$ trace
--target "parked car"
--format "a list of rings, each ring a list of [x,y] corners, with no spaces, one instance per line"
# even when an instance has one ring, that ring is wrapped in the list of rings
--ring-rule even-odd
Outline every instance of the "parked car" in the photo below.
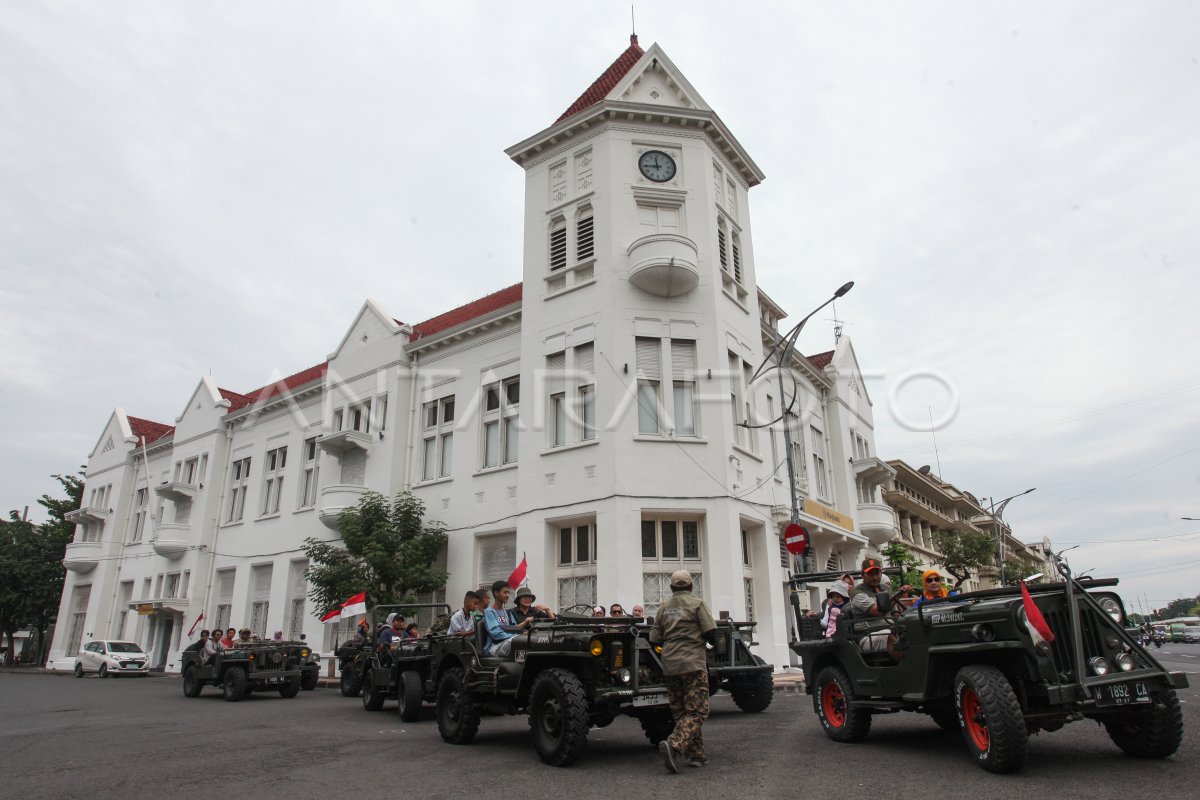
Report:
[[[101,678],[120,675],[131,675],[146,676],[149,671],[149,657],[137,643],[124,641],[98,640],[89,642],[81,648],[76,658],[74,673],[77,678],[83,677],[85,673],[94,672]]]

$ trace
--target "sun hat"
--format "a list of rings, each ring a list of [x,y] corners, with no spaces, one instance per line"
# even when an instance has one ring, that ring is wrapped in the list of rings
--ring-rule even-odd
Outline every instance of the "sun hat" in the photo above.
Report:
[[[693,580],[692,576],[688,570],[683,569],[672,572],[671,579],[671,588],[683,588],[692,584]]]
[[[514,599],[514,603],[521,598],[527,596],[531,598],[531,602],[536,601],[536,597],[528,586],[521,586],[516,592]]]

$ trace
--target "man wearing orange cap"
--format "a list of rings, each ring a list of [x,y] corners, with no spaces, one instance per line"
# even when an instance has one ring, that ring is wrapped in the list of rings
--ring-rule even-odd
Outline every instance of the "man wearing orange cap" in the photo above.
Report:
[[[861,616],[880,617],[889,613],[879,608],[877,595],[883,591],[882,585],[883,575],[881,562],[872,556],[862,561],[862,583],[852,591],[851,604],[855,614]],[[898,639],[890,629],[872,630],[859,641],[860,649],[865,653],[887,652],[894,660],[899,661],[903,656],[903,652],[897,647]]]

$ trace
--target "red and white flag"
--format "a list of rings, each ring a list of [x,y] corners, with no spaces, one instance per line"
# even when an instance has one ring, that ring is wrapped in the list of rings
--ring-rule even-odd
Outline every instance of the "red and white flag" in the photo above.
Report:
[[[361,614],[365,614],[367,610],[366,605],[366,596],[364,591],[351,597],[342,604],[340,615],[342,619]]]
[[[1022,593],[1026,627],[1036,646],[1043,646],[1055,640],[1055,636],[1041,612],[1034,602],[1028,590],[1024,581],[1020,583]]]
[[[204,614],[202,611],[189,630],[187,636],[191,637],[199,624],[204,618]]]
[[[326,624],[339,622],[341,613],[341,608],[339,605],[321,617],[320,621]]]
[[[508,586],[514,589],[519,587],[526,581],[527,573],[527,561],[523,553],[522,560],[507,579]]]

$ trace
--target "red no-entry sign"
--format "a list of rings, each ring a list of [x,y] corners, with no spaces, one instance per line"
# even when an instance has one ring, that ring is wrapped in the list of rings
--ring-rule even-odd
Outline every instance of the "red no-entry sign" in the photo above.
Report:
[[[791,523],[784,531],[785,545],[789,553],[796,555],[803,555],[807,548],[809,543],[809,535],[806,529],[795,523]]]

